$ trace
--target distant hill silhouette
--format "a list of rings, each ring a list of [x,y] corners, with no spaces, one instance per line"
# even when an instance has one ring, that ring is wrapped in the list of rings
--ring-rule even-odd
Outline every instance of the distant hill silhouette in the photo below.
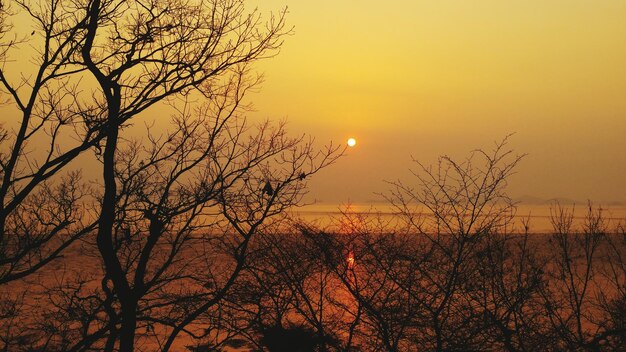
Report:
[[[522,204],[543,205],[549,205],[555,202],[562,204],[586,204],[588,200],[579,200],[563,197],[558,197],[546,199],[530,195],[524,195],[513,198],[514,201]],[[592,200],[592,202],[608,206],[625,206],[626,202],[624,201],[613,200],[609,201],[600,201]]]

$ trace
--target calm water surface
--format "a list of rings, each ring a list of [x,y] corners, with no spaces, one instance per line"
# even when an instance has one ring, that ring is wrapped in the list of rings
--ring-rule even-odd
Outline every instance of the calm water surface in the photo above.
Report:
[[[374,217],[377,213],[383,218],[392,218],[398,216],[398,210],[389,204],[383,203],[368,204],[364,203],[343,204],[329,203],[318,203],[301,207],[293,210],[293,215],[307,221],[311,221],[321,226],[332,226],[340,222],[344,214],[369,216]],[[551,214],[555,214],[555,206],[548,204],[518,204],[515,216],[515,225],[518,229],[522,229],[522,220],[529,219],[530,231],[536,233],[542,233],[551,232],[552,228],[551,219]],[[610,230],[620,224],[626,225],[626,205],[612,205],[594,204],[594,210],[601,206],[603,215]],[[562,208],[574,214],[574,226],[581,226],[588,211],[588,204],[561,204]]]

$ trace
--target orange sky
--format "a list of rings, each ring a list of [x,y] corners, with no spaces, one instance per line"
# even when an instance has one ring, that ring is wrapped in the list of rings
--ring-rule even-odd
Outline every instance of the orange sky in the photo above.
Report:
[[[266,80],[259,92],[250,96],[256,110],[254,118],[288,119],[290,131],[311,133],[321,143],[331,140],[342,144],[353,135],[359,142],[339,163],[312,179],[311,197],[324,202],[365,202],[379,199],[374,193],[387,189],[383,180],[410,179],[411,156],[429,163],[442,153],[461,158],[474,147],[490,147],[494,141],[514,132],[511,144],[518,152],[529,154],[510,183],[510,194],[515,197],[529,195],[544,198],[563,197],[583,201],[626,201],[626,0],[479,1],[449,0],[436,1],[392,0],[386,2],[330,0],[249,0],[249,9],[258,6],[263,13],[289,6],[288,22],[295,27],[279,55],[258,65]],[[30,33],[31,27],[24,23],[17,23],[24,33]],[[32,50],[25,46],[22,55]]]
[[[619,0],[572,1],[568,0],[538,1],[431,1],[395,0],[386,2],[265,0],[256,2],[263,11],[289,6],[288,20],[295,28],[294,35],[288,38],[280,55],[259,65],[267,78],[260,92],[252,97],[258,116],[289,119],[292,130],[309,132],[322,141],[330,139],[343,142],[350,136],[356,136],[360,143],[338,164],[317,177],[312,184],[314,197],[326,202],[349,201],[357,202],[377,199],[373,192],[385,190],[384,179],[410,179],[408,169],[411,156],[429,162],[441,153],[461,157],[474,147],[487,146],[515,131],[511,144],[519,152],[529,154],[512,180],[509,190],[512,196],[530,195],[544,198],[565,197],[579,200],[626,201],[626,2]]]

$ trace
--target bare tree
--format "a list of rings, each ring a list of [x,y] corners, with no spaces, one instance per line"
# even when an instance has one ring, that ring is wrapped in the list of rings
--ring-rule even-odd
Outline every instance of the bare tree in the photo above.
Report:
[[[98,124],[85,125],[85,120],[98,113],[81,103],[80,79],[85,69],[73,63],[82,38],[84,20],[70,2],[1,1],[0,6],[0,96],[4,116],[0,124],[0,303],[3,307],[0,325],[7,327],[0,334],[0,348],[4,349],[35,344],[40,335],[31,330],[32,322],[26,318],[32,298],[32,286],[23,281],[60,256],[79,239],[96,228],[96,220],[89,212],[92,200],[90,187],[83,181],[82,173],[70,164],[80,155],[94,146],[104,136]],[[32,19],[33,28],[14,27],[13,22],[23,20],[21,16]],[[20,29],[29,31],[21,35]]]
[[[550,346],[549,330],[542,314],[540,293],[544,286],[546,278],[544,271],[546,260],[540,253],[543,239],[538,235],[529,234],[529,220],[525,219],[522,232],[506,232],[488,233],[483,236],[466,266],[472,266],[471,276],[465,279],[462,285],[460,295],[467,326],[467,332],[473,336],[472,340],[476,342],[477,346],[509,351],[529,351]]]
[[[300,222],[290,229],[266,227],[250,246],[251,255],[233,294],[199,318],[210,330],[212,344],[202,346],[223,346],[235,341],[242,347],[245,339],[257,348],[281,351],[284,347],[267,338],[279,334],[287,341],[286,336],[298,336],[299,341],[319,349],[347,351],[488,350],[524,351],[542,350],[619,350],[624,344],[623,293],[623,233],[610,234],[601,212],[589,211],[579,234],[573,226],[573,216],[565,211],[554,217],[556,235],[531,234],[529,219],[523,220],[521,228],[513,225],[515,205],[505,193],[504,184],[519,157],[505,150],[503,141],[490,153],[479,153],[485,162],[481,167],[455,166],[440,177],[433,173],[430,178],[441,181],[420,185],[419,189],[394,197],[398,211],[391,220],[377,214],[343,213],[338,226],[322,230]],[[336,339],[332,344],[308,338],[319,332]],[[429,201],[417,204],[408,200],[423,199]],[[471,170],[461,176],[454,170]],[[449,198],[446,194],[463,194]],[[399,215],[405,221],[396,222]]]
[[[606,259],[601,272],[604,280],[608,282],[609,292],[600,291],[598,298],[601,308],[607,319],[607,321],[602,332],[594,337],[598,344],[608,346],[616,350],[625,348],[626,344],[626,312],[624,308],[626,305],[626,232],[624,228],[624,223],[616,224],[615,232],[607,238],[608,246]]]
[[[163,350],[169,350],[179,333],[200,337],[204,328],[194,323],[225,296],[244,265],[249,242],[267,220],[286,211],[288,207],[298,204],[305,191],[306,178],[333,162],[340,155],[334,147],[316,152],[310,140],[288,137],[282,124],[276,126],[266,123],[248,127],[236,110],[245,89],[237,79],[225,87],[224,99],[194,111],[180,111],[184,114],[176,119],[172,131],[161,138],[149,137],[150,144],[131,143],[118,159],[116,175],[120,187],[117,202],[118,206],[113,237],[115,255],[121,266],[129,291],[128,295],[115,291],[120,301],[121,332],[126,328],[134,333],[138,328],[157,331],[166,339],[160,342]],[[135,311],[127,312],[123,306],[125,299]],[[228,94],[241,94],[234,98]]]
[[[343,321],[334,306],[338,286],[333,274],[318,253],[317,245],[298,231],[294,231],[298,225],[291,224],[282,228],[274,228],[272,232],[267,232],[256,238],[253,244],[254,252],[244,276],[244,280],[240,281],[239,287],[246,287],[245,292],[251,299],[233,303],[237,311],[246,312],[255,325],[246,333],[253,332],[249,338],[253,344],[268,346],[271,351],[277,351],[293,349],[327,351],[336,345],[338,326]]]
[[[618,268],[624,264],[619,255],[624,249],[619,237],[619,228],[615,231],[609,231],[609,225],[603,214],[603,210],[589,203],[586,215],[580,227],[574,223],[574,209],[569,210],[557,203],[552,209],[551,221],[553,225],[554,233],[550,238],[551,252],[554,256],[548,266],[549,279],[542,291],[544,314],[548,319],[559,348],[593,351],[624,348],[623,336],[624,329],[619,320],[620,313],[619,302],[623,302],[623,279]]]
[[[462,306],[458,300],[460,291],[475,270],[469,261],[485,234],[495,233],[509,225],[514,213],[514,205],[505,192],[508,177],[514,172],[515,167],[523,157],[506,148],[507,137],[501,142],[496,144],[491,152],[476,150],[463,162],[457,162],[447,156],[441,157],[435,168],[416,162],[420,170],[414,173],[420,187],[416,189],[401,182],[392,182],[393,189],[387,198],[404,217],[412,230],[427,239],[429,243],[427,247],[428,258],[419,267],[422,276],[421,289],[414,299],[422,303],[430,321],[432,344],[428,347],[437,350],[460,347],[457,340],[467,343],[469,336],[458,336],[466,331],[457,327],[468,323],[463,321]],[[426,215],[422,217],[420,207],[426,210]]]
[[[87,239],[86,245],[95,244],[105,277],[99,282],[100,291],[95,293],[91,316],[98,317],[99,329],[85,328],[82,342],[56,343],[56,349],[79,349],[133,350],[139,327],[147,332],[138,338],[152,338],[165,350],[171,349],[179,333],[196,337],[194,322],[224,296],[243,267],[249,240],[267,220],[301,201],[307,177],[333,162],[340,155],[334,147],[317,152],[310,139],[288,137],[283,124],[248,124],[241,115],[243,94],[260,81],[247,67],[256,60],[276,54],[285,33],[284,11],[264,21],[257,11],[247,13],[242,0],[193,1],[124,1],[96,0],[85,3],[55,0],[46,3],[17,1],[16,8],[32,17],[36,27],[30,38],[9,39],[8,12],[2,12],[3,58],[18,44],[43,36],[35,82],[23,78],[14,85],[4,69],[0,76],[5,92],[24,116],[16,134],[3,129],[2,140],[7,152],[2,154],[3,183],[0,192],[2,261],[7,268],[2,277],[9,282],[33,272],[55,257],[75,239],[97,228],[95,241]],[[131,141],[120,132],[137,116],[159,103],[179,104],[187,97],[206,101],[191,110],[188,104],[178,110],[171,129],[163,135],[149,133],[147,140]],[[103,166],[102,191],[83,187],[76,172],[63,179],[52,177],[91,147]],[[70,294],[81,295],[92,289],[93,276],[72,287],[64,286],[48,295],[50,302]],[[40,132],[47,136],[49,149],[41,161],[34,161],[26,145]],[[92,204],[94,192],[99,205],[93,208],[96,220],[83,224],[85,203]],[[81,79],[97,81],[98,89],[86,94],[79,88]],[[41,250],[44,243],[58,240],[62,242],[45,253]],[[64,149],[65,144],[72,138],[79,142]],[[78,321],[69,312],[64,320]],[[23,87],[32,88],[23,99]],[[59,337],[65,330],[54,328]],[[215,248],[229,249],[216,254]],[[19,264],[23,256],[29,263]],[[48,347],[48,342],[34,341]]]
[[[70,3],[54,1],[41,3],[24,1],[13,1],[10,5],[5,1],[0,8],[0,86],[3,102],[8,112],[20,117],[14,120],[4,120],[0,127],[0,285],[30,275],[55,258],[76,239],[95,228],[95,223],[84,216],[89,190],[81,181],[81,173],[75,170],[70,171],[65,168],[79,155],[93,146],[104,136],[98,125],[86,126],[83,121],[98,111],[85,108],[79,99],[82,95],[78,84],[84,68],[72,62],[82,39],[84,20]],[[31,34],[19,35],[12,26],[13,16],[19,13],[29,15],[35,27]],[[24,65],[27,58],[13,55],[18,51],[33,52],[32,65]],[[65,170],[64,175],[58,176],[60,170]]]
[[[117,257],[113,237],[117,204],[116,161],[120,129],[130,119],[156,103],[168,97],[198,91],[210,99],[219,97],[221,87],[230,85],[228,76],[244,74],[246,64],[271,53],[279,47],[284,25],[284,12],[277,18],[272,18],[263,29],[259,16],[254,13],[246,15],[242,1],[212,1],[195,3],[188,1],[106,1],[94,0],[84,9],[87,13],[85,41],[80,49],[82,62],[99,83],[102,95],[101,101],[106,108],[103,118],[107,137],[102,156],[104,190],[98,224],[97,244],[104,262],[106,274],[119,296],[134,299],[121,299],[121,311],[120,348],[125,350],[133,347],[136,325],[137,298],[132,285],[126,278],[123,265]],[[152,232],[161,233],[160,214],[152,213],[145,216],[154,218]],[[148,247],[155,245],[150,241]],[[165,198],[169,195],[166,188]]]

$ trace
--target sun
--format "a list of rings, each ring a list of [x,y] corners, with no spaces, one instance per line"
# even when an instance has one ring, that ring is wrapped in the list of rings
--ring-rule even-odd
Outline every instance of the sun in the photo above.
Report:
[[[347,145],[350,147],[354,147],[356,144],[357,143],[355,138],[349,138],[347,141]]]

